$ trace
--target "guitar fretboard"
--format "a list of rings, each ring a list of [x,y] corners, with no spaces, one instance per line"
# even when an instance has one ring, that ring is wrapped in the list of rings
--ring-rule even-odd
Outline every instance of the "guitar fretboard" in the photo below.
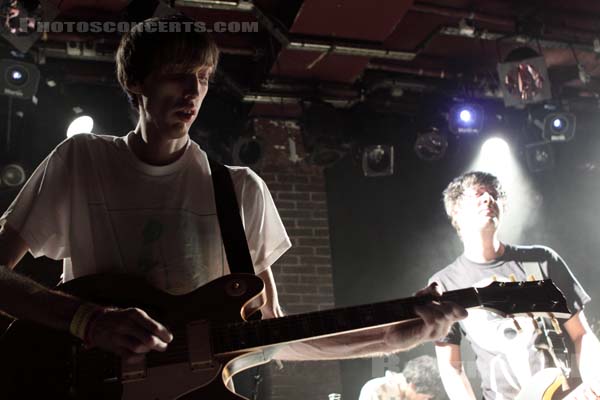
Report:
[[[213,352],[218,354],[253,348],[302,340],[322,336],[374,327],[383,326],[403,321],[418,319],[413,307],[431,301],[431,297],[412,297],[403,299],[377,303],[288,316],[273,319],[235,323],[230,323],[214,327],[212,331]],[[470,288],[448,292],[443,295],[441,300],[455,302],[466,308],[479,306],[480,302],[476,289]]]

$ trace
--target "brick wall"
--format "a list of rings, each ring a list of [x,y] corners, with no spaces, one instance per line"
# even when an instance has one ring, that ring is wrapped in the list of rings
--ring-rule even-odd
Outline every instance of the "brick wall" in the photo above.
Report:
[[[321,171],[316,170],[311,172],[285,173],[270,172],[261,174],[270,189],[293,246],[272,268],[279,287],[280,300],[290,314],[334,307],[330,249],[324,179]]]
[[[302,162],[290,162],[289,157],[288,138],[293,137],[297,143],[301,143],[300,133],[296,125],[284,122],[264,121],[257,121],[254,131],[266,138],[268,148],[264,162],[259,171],[260,176],[264,179],[270,190],[292,243],[293,247],[272,267],[282,306],[287,314],[295,314],[330,308],[334,307],[332,270],[325,182],[322,169],[308,165]],[[308,361],[298,362],[271,363],[265,370],[270,393],[270,400],[327,400],[329,392],[341,393],[341,383],[339,361]],[[299,145],[299,156],[303,155]]]

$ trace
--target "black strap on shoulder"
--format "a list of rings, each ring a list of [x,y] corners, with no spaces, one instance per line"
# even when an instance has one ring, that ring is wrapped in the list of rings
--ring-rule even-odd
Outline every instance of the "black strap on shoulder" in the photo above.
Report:
[[[225,166],[209,158],[209,162],[214,190],[215,200],[221,234],[230,271],[233,273],[249,273],[254,274],[254,269],[241,218],[238,203],[230,173]]]

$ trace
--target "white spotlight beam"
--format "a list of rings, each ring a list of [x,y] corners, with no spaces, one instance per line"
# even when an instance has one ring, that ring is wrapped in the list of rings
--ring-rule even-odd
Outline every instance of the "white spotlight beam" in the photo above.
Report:
[[[84,115],[76,118],[71,122],[67,130],[66,136],[71,137],[76,134],[83,133],[91,133],[94,125],[93,119],[90,116]]]
[[[508,206],[500,228],[500,234],[502,239],[510,243],[520,243],[527,239],[522,237],[525,230],[535,224],[539,215],[539,196],[532,187],[527,177],[523,172],[517,160],[511,151],[510,147],[506,141],[499,137],[492,137],[483,144],[479,155],[475,161],[470,165],[469,170],[477,170],[491,173],[499,178],[508,196]]]

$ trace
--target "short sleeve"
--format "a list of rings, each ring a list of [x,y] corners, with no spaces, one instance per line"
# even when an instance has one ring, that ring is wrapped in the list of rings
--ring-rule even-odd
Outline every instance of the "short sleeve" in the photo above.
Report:
[[[43,255],[57,260],[69,257],[70,253],[68,239],[68,235],[70,216],[70,185],[65,164],[59,153],[55,149],[36,169],[21,190],[12,203],[0,218],[0,226],[6,224],[18,232],[29,247],[31,253],[35,258]]]
[[[278,213],[271,195],[264,181],[254,172],[246,168],[241,193],[238,194],[240,201],[241,213],[249,248],[256,273],[260,273],[268,268],[291,247],[291,243]]]
[[[547,262],[547,275],[563,293],[567,302],[569,308],[573,314],[583,309],[585,304],[592,300],[591,298],[581,285],[563,259],[553,250],[546,247],[545,249],[549,254]]]

